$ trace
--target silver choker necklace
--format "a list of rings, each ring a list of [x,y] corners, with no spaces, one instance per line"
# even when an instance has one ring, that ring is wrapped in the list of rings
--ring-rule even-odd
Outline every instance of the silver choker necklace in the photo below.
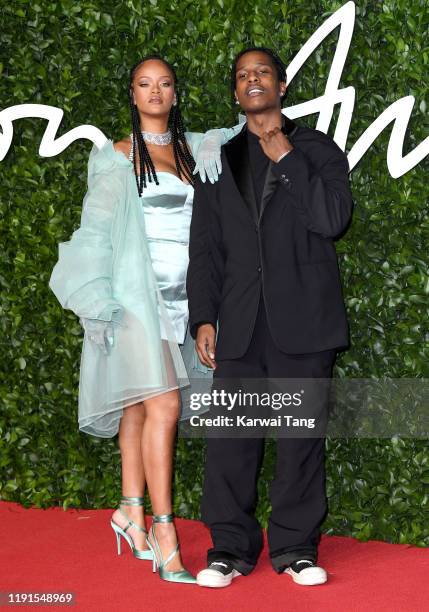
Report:
[[[168,132],[162,133],[153,133],[145,131],[140,131],[145,141],[151,144],[162,145],[169,145],[172,139],[172,135],[170,130],[166,131]]]

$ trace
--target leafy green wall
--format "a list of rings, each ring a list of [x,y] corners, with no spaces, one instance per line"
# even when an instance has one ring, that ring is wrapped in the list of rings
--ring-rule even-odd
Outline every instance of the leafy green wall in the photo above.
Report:
[[[117,439],[101,440],[77,432],[78,371],[82,334],[74,314],[62,310],[47,285],[60,241],[67,240],[78,225],[86,182],[86,166],[91,142],[79,140],[56,158],[39,158],[38,147],[47,122],[41,118],[15,121],[13,145],[0,167],[1,312],[0,449],[1,498],[39,506],[114,507],[120,493],[120,458]],[[231,0],[116,2],[110,0],[39,2],[13,0],[0,6],[0,107],[33,102],[64,108],[61,134],[83,123],[96,125],[109,137],[118,140],[130,131],[126,91],[129,67],[143,54],[157,51],[176,64],[183,89],[183,105],[187,128],[195,131],[236,123],[236,109],[229,103],[229,68],[234,54],[251,43],[275,47],[287,63],[328,16],[344,3],[324,0],[235,2]],[[427,323],[428,275],[427,159],[399,179],[392,179],[385,168],[389,129],[382,134],[350,176],[356,205],[352,227],[338,245],[353,346],[337,360],[336,377],[428,377],[428,333]],[[330,513],[323,528],[327,532],[428,546],[429,453],[426,440],[345,440],[328,440],[327,466]],[[358,1],[355,31],[340,86],[354,85],[358,94],[347,149],[392,101],[412,93],[416,100],[403,152],[411,150],[428,135],[427,107],[428,37],[429,13],[426,0]],[[175,510],[181,516],[198,517],[204,447],[202,440],[180,440],[178,446],[175,476]],[[324,42],[293,81],[286,102],[289,106],[322,94],[337,40],[338,30]],[[267,482],[273,471],[274,449],[269,443],[260,484],[259,518],[265,523],[268,513]],[[298,121],[315,127],[315,115]]]

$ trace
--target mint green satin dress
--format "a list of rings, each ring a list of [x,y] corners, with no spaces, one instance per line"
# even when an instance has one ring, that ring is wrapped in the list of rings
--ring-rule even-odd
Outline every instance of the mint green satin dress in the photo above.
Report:
[[[193,188],[170,173],[158,172],[159,186],[150,182],[139,199],[132,162],[113,148],[113,140],[107,140],[100,150],[94,145],[90,153],[88,164],[88,189],[84,199],[80,226],[68,242],[59,243],[59,256],[48,284],[63,307],[72,310],[78,317],[108,321],[121,319],[115,327],[114,344],[106,355],[84,334],[80,368],[78,418],[79,430],[91,435],[108,438],[117,434],[120,420],[125,407],[173,389],[181,389],[184,393],[181,419],[187,419],[192,413],[187,406],[192,377],[212,377],[212,372],[199,363],[187,326],[188,321],[185,285],[188,256],[189,225],[192,209]],[[202,135],[187,132],[186,136],[195,157]]]

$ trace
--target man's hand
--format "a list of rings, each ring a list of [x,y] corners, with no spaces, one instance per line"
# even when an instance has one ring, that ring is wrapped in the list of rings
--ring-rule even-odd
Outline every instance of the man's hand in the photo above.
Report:
[[[215,354],[215,344],[216,330],[211,323],[199,325],[196,340],[196,350],[201,363],[213,369],[216,369]]]
[[[277,162],[283,154],[293,150],[293,147],[288,139],[278,127],[263,133],[259,141],[260,144],[264,152],[273,162]]]

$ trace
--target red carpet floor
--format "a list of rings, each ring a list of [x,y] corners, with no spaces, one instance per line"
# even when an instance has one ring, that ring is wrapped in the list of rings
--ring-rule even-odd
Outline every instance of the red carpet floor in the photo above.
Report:
[[[309,587],[297,586],[288,575],[277,575],[270,567],[266,546],[252,575],[236,578],[230,587],[223,589],[209,589],[191,585],[166,583],[153,573],[151,562],[134,559],[128,545],[123,543],[121,556],[117,555],[115,536],[109,522],[112,510],[99,510],[25,509],[16,503],[0,502],[0,591],[59,591],[75,593],[76,603],[71,609],[87,612],[121,611],[178,612],[194,610],[248,612],[288,611],[293,612],[429,612],[429,550],[407,545],[395,545],[374,541],[364,543],[348,537],[323,536],[319,551],[319,563],[328,570],[328,582],[324,585]],[[195,521],[176,519],[184,564],[194,574],[204,566],[206,549],[211,545],[209,533],[203,524]],[[64,610],[65,606],[37,606],[37,609]],[[30,609],[29,605],[17,609]]]

